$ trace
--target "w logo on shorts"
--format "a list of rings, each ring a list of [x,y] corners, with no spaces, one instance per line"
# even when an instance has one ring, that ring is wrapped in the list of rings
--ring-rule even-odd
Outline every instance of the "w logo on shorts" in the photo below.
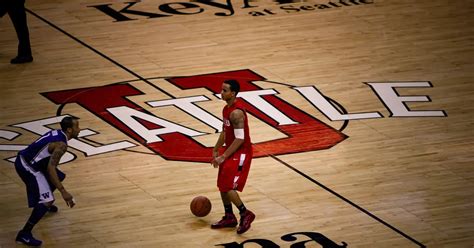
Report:
[[[41,194],[44,199],[45,199],[49,198],[50,194],[49,192],[45,192],[47,193],[43,193]]]

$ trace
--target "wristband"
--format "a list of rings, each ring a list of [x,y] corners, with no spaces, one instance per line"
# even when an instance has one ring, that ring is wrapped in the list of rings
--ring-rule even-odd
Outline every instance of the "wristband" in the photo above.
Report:
[[[244,139],[244,129],[234,129],[234,134],[235,138],[240,139]]]

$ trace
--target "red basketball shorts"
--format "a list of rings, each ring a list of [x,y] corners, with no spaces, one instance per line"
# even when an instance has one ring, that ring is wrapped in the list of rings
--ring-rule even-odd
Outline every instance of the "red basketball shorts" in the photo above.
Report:
[[[232,156],[228,157],[219,167],[217,182],[218,187],[220,192],[227,192],[231,190],[237,190],[241,192],[245,185],[248,175],[250,168],[252,158],[252,154],[245,153],[239,152],[235,152]]]

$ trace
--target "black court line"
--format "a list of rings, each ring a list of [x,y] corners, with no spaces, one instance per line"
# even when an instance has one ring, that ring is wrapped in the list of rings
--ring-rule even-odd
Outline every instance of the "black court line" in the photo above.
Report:
[[[72,35],[68,33],[54,24],[43,18],[32,11],[26,8],[25,9],[26,11],[39,19],[70,38],[79,43],[85,47],[91,50],[105,59],[129,73],[135,77],[147,83],[151,86],[155,88],[166,95],[171,98],[176,98],[170,94],[162,89],[159,88],[155,85],[150,82],[146,79],[131,70],[114,60],[84,42]]]
[[[267,154],[274,159],[302,176],[312,182],[349,204],[361,211],[402,236],[423,248],[427,247],[426,246],[384,221],[363,208],[354,203],[343,196],[334,191],[310,177],[304,173],[293,167],[272,154]],[[99,51],[92,47],[48,21],[25,7],[26,11],[44,22],[60,32],[94,52],[109,61],[136,77],[152,86],[165,94],[170,97],[174,99],[175,97],[163,90],[158,87],[136,73],[112,59]]]
[[[421,247],[425,248],[426,246],[421,243],[398,229],[394,227],[368,211],[349,200],[326,186],[312,178],[304,173],[278,158],[274,155],[271,154],[267,156],[269,156],[276,160],[287,167],[299,174],[305,178],[319,186],[337,197],[356,208],[384,225],[399,234],[413,242]]]

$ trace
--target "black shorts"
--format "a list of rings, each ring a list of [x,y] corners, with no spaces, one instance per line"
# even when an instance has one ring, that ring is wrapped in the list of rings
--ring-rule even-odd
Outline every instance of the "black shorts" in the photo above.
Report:
[[[40,171],[36,171],[32,168],[29,165],[19,154],[15,161],[15,168],[18,174],[26,186],[27,195],[28,201],[28,205],[30,208],[35,207],[38,203],[42,203],[54,201],[54,196],[53,192],[55,189],[54,185],[50,181],[48,175]],[[65,174],[56,168],[56,171],[61,182],[65,179]]]

